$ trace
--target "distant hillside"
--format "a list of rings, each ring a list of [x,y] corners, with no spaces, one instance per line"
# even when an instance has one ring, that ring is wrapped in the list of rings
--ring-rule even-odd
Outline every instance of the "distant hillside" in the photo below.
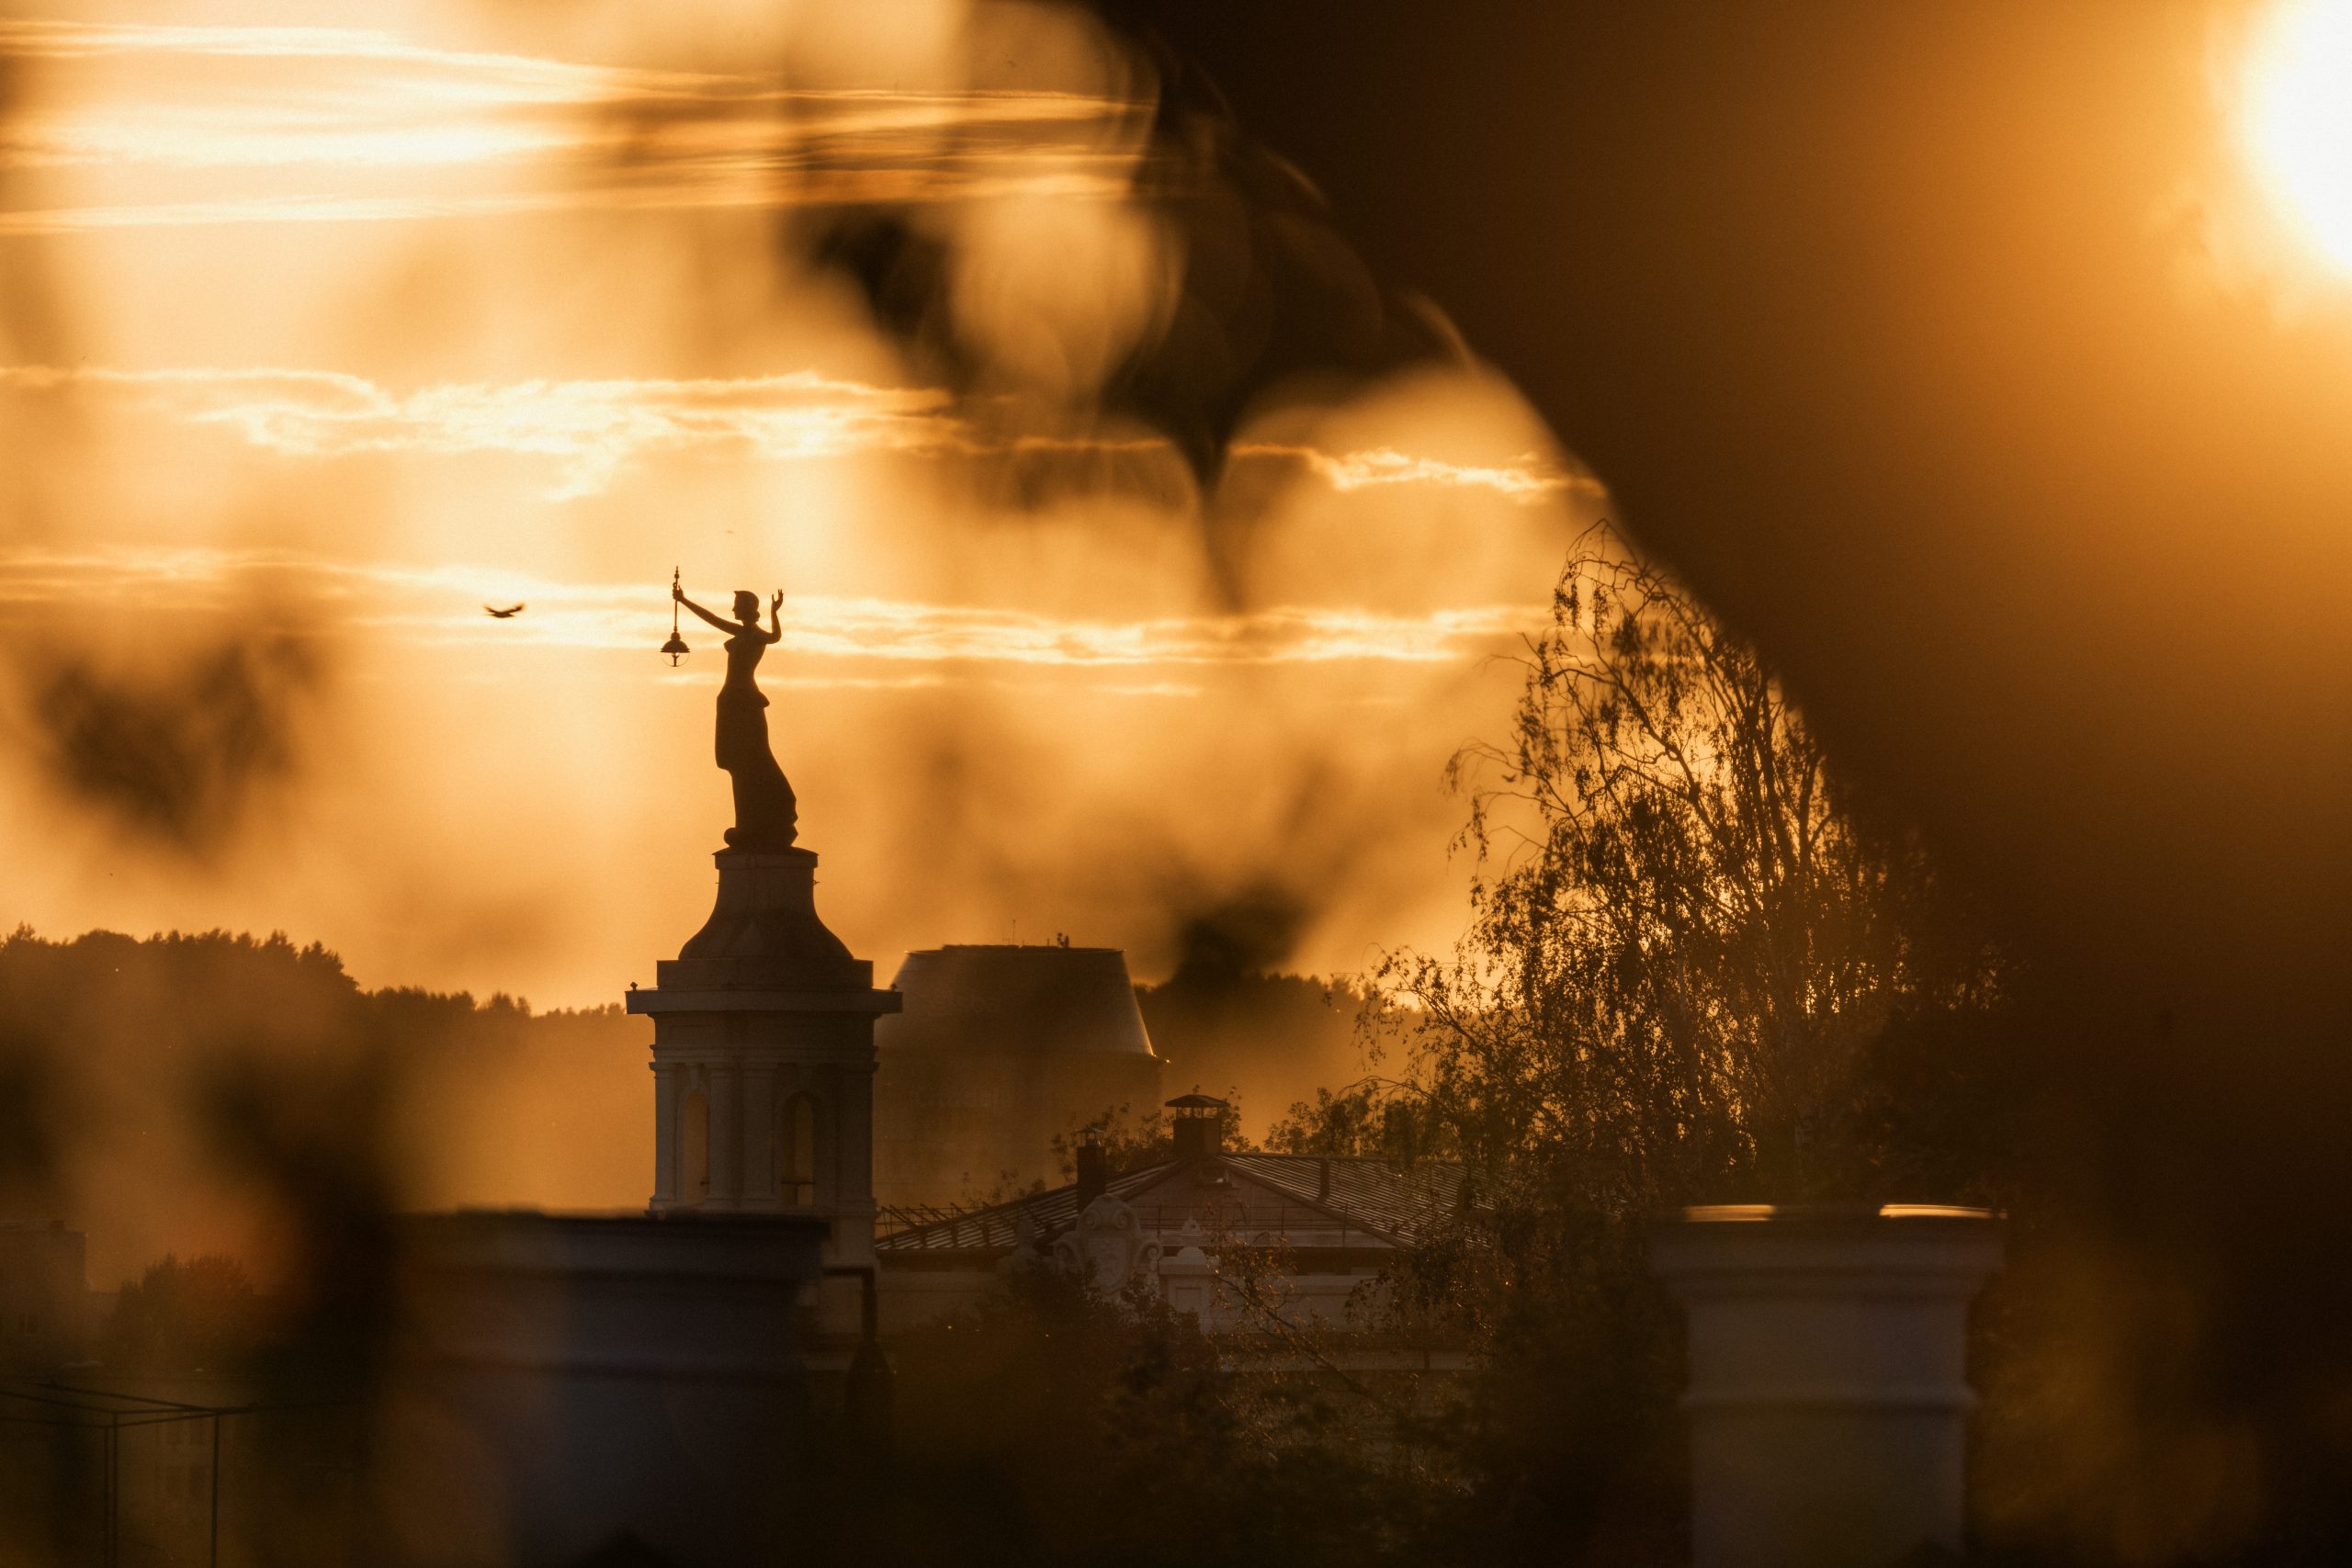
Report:
[[[245,1258],[266,1275],[333,1231],[384,1209],[461,1205],[640,1207],[650,1184],[645,1024],[612,1009],[537,1014],[518,999],[360,987],[324,947],[222,932],[136,938],[103,931],[52,942],[22,929],[0,942],[0,1217],[62,1217],[89,1232],[93,1283],[107,1289],[164,1253],[220,1252]]]

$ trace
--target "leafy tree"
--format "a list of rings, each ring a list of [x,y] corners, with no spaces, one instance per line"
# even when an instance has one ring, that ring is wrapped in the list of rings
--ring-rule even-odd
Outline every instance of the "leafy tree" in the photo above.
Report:
[[[1427,1107],[1415,1085],[1369,1077],[1338,1089],[1317,1089],[1312,1100],[1298,1102],[1268,1131],[1267,1148],[1275,1153],[1345,1157],[1384,1157],[1408,1167],[1425,1151]]]

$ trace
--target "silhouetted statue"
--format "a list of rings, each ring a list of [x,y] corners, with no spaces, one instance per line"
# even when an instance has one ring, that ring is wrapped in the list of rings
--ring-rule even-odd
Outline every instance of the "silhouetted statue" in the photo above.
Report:
[[[673,599],[726,635],[727,675],[717,700],[716,761],[731,777],[736,824],[724,834],[727,844],[737,851],[771,852],[790,848],[797,836],[797,803],[791,787],[771,752],[765,712],[768,703],[755,684],[755,669],[765,648],[781,638],[776,619],[782,598],[780,591],[771,599],[767,629],[760,627],[757,594],[739,590],[732,599],[737,620],[727,621],[687,598],[673,581]]]

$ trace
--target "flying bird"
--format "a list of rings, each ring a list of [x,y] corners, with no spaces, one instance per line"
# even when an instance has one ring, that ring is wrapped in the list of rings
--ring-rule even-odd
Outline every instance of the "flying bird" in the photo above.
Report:
[[[494,618],[504,619],[513,617],[523,611],[527,606],[523,603],[517,603],[510,607],[503,609],[483,605],[486,614]]]

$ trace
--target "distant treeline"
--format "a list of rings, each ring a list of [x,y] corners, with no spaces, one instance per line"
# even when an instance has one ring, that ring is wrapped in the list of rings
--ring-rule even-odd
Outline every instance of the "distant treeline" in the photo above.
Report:
[[[524,998],[361,986],[324,944],[218,931],[138,938],[105,931],[50,941],[23,927],[0,941],[0,1213],[17,1219],[63,1218],[89,1233],[95,1284],[111,1290],[168,1253],[246,1255],[277,1222],[254,1211],[243,1167],[252,1158],[252,1116],[263,1111],[281,1139],[301,1129],[394,1208],[530,1206],[636,1209],[651,1190],[647,1023],[616,1006],[536,1012]],[[1363,1077],[1358,1022],[1365,998],[1344,982],[1196,965],[1136,995],[1172,1094],[1194,1087],[1234,1097],[1258,1136],[1296,1102]],[[242,1129],[220,1124],[232,1104],[243,1104]],[[316,1120],[348,1097],[339,1125]]]
[[[324,945],[220,931],[134,937],[102,931],[53,942],[23,928],[0,942],[0,1212],[12,1218],[62,1218],[88,1232],[94,1282],[110,1288],[162,1256],[219,1250],[247,1258],[265,1280],[290,1261],[246,1255],[285,1250],[289,1221],[280,1186],[386,1208],[489,1205],[638,1206],[650,1188],[643,1130],[645,1026],[616,1007],[537,1013],[517,998],[361,987]]]

